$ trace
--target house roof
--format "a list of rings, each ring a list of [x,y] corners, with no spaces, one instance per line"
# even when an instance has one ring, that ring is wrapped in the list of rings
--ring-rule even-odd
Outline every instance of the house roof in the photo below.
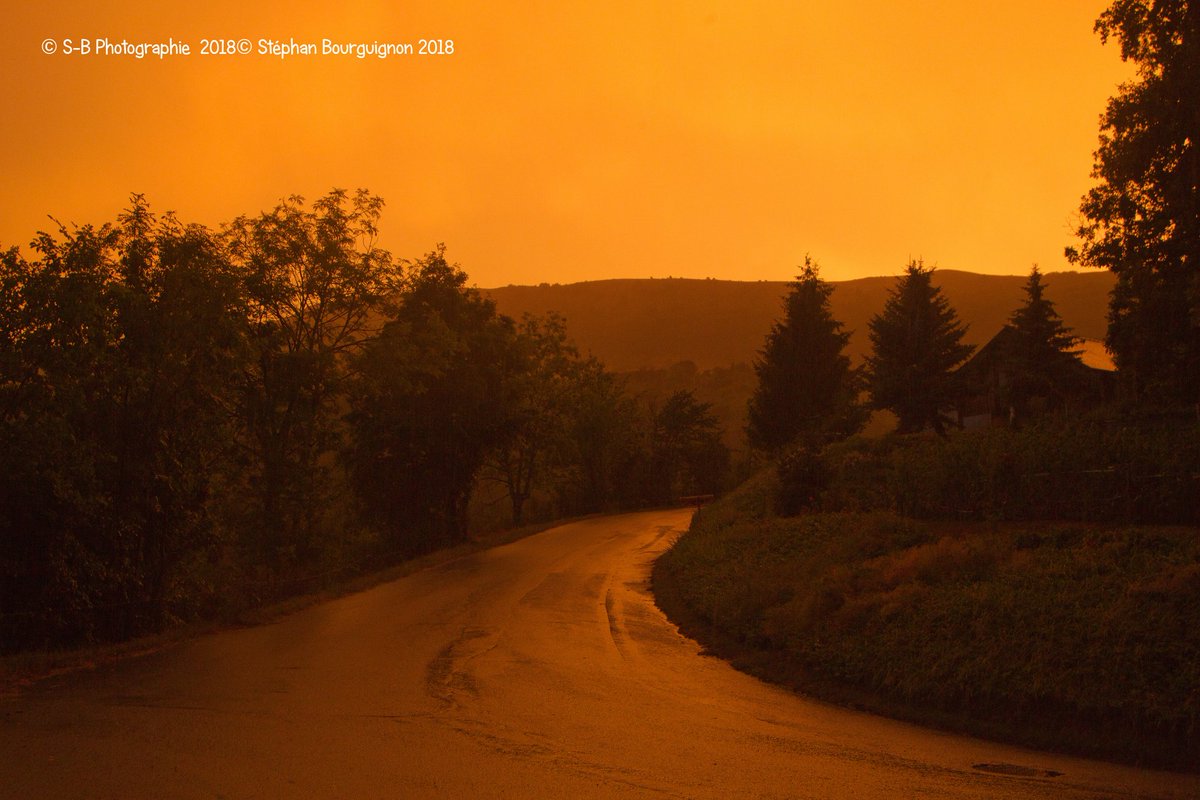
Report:
[[[1117,367],[1112,355],[1102,340],[1079,337],[1070,352],[1075,352],[1083,365],[1091,369],[1103,372],[1117,372]],[[978,349],[958,370],[964,374],[990,368],[986,366],[998,358],[1003,358],[1002,350],[1006,340],[1015,334],[1015,329],[1010,325],[1006,324],[987,342]]]

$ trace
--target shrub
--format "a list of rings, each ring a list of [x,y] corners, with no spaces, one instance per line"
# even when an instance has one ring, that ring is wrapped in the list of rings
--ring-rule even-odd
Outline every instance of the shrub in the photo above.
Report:
[[[779,485],[777,491],[777,510],[780,515],[791,516],[814,507],[832,479],[832,474],[826,459],[819,448],[811,445],[803,445],[792,449],[781,458],[777,467]]]
[[[820,507],[827,510],[885,509],[925,519],[1110,521],[1155,524],[1200,524],[1200,505],[1193,500],[1200,492],[1200,430],[1194,424],[1154,426],[1129,422],[1083,421],[1069,424],[1044,424],[1025,428],[959,432],[945,438],[926,435],[892,436],[874,443],[852,442],[825,449],[823,458],[827,479],[820,497]],[[813,484],[800,469],[795,483],[801,487]],[[781,487],[789,468],[780,463]]]

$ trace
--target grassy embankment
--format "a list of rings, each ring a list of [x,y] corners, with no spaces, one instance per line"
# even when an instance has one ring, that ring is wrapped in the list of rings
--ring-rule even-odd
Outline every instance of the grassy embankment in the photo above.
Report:
[[[1086,521],[1095,516],[1187,501],[1188,465],[1175,475],[1076,469],[1079,485],[1022,480],[1021,437],[996,433],[970,438],[847,443],[827,451],[815,508],[793,517],[778,516],[779,476],[768,470],[697,515],[691,529],[654,567],[654,591],[664,609],[683,629],[744,670],[822,697],[927,724],[1040,746],[1160,766],[1200,770],[1200,531],[1196,527]],[[1029,514],[1045,509],[1084,521],[1030,522]],[[1087,506],[1091,494],[1109,501],[1097,510]],[[956,520],[934,511],[955,505]],[[1113,487],[1142,486],[1132,497]],[[901,516],[895,507],[923,517]],[[1138,437],[1143,454],[1154,455]]]

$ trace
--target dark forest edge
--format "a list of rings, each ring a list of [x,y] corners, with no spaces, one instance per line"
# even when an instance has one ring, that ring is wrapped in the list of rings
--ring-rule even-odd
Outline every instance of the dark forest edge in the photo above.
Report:
[[[375,244],[383,202],[369,193],[334,190],[309,205],[296,196],[257,216],[242,216],[216,230],[155,214],[141,195],[113,222],[38,233],[27,257],[15,247],[0,256],[0,651],[48,649],[125,640],[191,620],[226,618],[345,577],[467,542],[482,497],[507,509],[507,524],[662,504],[682,494],[709,493],[722,487],[730,460],[709,407],[684,390],[653,402],[632,395],[602,363],[575,350],[556,316],[509,319],[475,289],[441,246],[417,260],[398,259]]]

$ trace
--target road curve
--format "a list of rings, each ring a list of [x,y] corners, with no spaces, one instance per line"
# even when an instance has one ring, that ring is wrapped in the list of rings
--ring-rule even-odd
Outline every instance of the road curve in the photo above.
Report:
[[[655,606],[646,586],[650,563],[687,524],[691,512],[666,510],[576,522],[291,615],[274,624],[207,635],[156,654],[49,681],[0,702],[0,797],[186,798],[665,797],[710,798],[1023,798],[1200,797],[1200,779],[1045,754],[930,731],[808,700],[737,672],[678,633]]]

